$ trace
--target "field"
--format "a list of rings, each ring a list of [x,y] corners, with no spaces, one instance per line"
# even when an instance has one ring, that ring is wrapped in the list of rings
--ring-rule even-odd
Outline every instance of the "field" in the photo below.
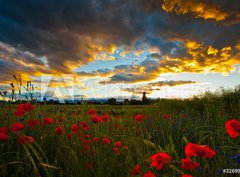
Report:
[[[240,88],[232,90],[224,90],[219,93],[207,93],[200,98],[195,98],[191,100],[161,100],[151,105],[138,106],[130,105],[119,106],[101,105],[43,105],[33,104],[34,109],[30,104],[24,107],[14,104],[1,103],[0,118],[0,160],[0,177],[7,177],[14,176],[23,177],[47,176],[66,177],[117,177],[138,176],[151,177],[155,176],[170,177],[187,176],[187,174],[197,177],[236,176],[240,174],[227,174],[227,172],[235,173],[240,172],[235,170],[226,171],[223,175],[223,169],[238,169],[240,165],[240,143],[238,134],[240,130]],[[233,119],[237,120],[232,125],[236,132],[226,133],[226,123]]]

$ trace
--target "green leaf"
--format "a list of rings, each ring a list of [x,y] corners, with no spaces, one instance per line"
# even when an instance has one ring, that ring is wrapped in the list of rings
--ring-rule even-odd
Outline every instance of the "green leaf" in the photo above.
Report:
[[[145,144],[150,147],[157,149],[156,145],[152,142],[148,140],[145,139],[143,140],[144,144]]]

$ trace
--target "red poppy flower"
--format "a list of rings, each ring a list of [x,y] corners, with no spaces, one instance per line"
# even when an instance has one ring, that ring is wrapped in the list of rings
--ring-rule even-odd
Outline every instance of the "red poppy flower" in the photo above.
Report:
[[[43,120],[42,125],[44,125],[53,124],[54,120],[51,118],[44,118],[44,122]]]
[[[100,140],[100,138],[94,137],[93,140],[95,142],[99,142]]]
[[[92,122],[96,124],[100,122],[104,122],[103,121],[98,115],[92,115],[92,119],[91,117]]]
[[[139,114],[135,116],[134,119],[135,120],[139,123],[143,122],[143,120],[144,116],[141,114]]]
[[[0,133],[5,133],[6,134],[8,129],[6,128],[8,127],[1,127],[0,129]]]
[[[114,148],[114,151],[117,156],[119,153],[119,149],[118,148]]]
[[[135,168],[132,170],[131,169],[130,175],[133,176],[137,175],[141,173],[140,168],[140,167],[141,166],[137,165],[133,167]]]
[[[105,136],[102,138],[102,143],[105,144],[110,144],[110,140]]]
[[[25,112],[29,112],[33,110],[34,108],[34,106],[30,103],[25,103],[27,104],[23,104],[23,108]]]
[[[84,137],[84,140],[86,140],[90,138],[90,136],[91,135],[88,134],[84,135],[83,139]]]
[[[24,125],[22,123],[16,122],[18,123],[13,123],[11,126],[10,130],[13,132],[17,132],[24,129]]]
[[[78,125],[77,124],[73,124],[72,127],[72,133],[75,135],[79,130],[80,132],[80,129]]]
[[[69,133],[67,137],[69,138],[67,139],[72,139],[72,135],[70,134]]]
[[[6,133],[2,132],[0,132],[0,141],[4,141],[8,140],[8,135]]]
[[[18,105],[17,110],[14,114],[19,117],[21,117],[26,113],[24,112],[29,112],[34,109],[34,106],[30,103],[26,103],[28,104],[22,104]]]
[[[108,122],[110,121],[110,118],[108,114],[106,113],[104,113],[101,117],[103,121]]]
[[[235,138],[239,136],[240,130],[240,122],[238,120],[234,119],[227,121],[225,125],[226,129],[226,131],[229,135],[231,138]]]
[[[155,169],[160,170],[162,167],[163,169],[163,165],[166,163],[170,163],[171,162],[171,158],[168,154],[164,152],[159,152],[161,153],[157,153],[151,156],[152,163],[151,166],[157,168]]]
[[[113,145],[117,148],[121,148],[122,144],[121,141],[118,141]]]
[[[29,120],[27,123],[29,127],[31,127],[38,126],[39,122],[35,119],[31,119],[33,120]]]
[[[19,111],[14,112],[14,115],[18,117],[22,117],[23,116],[25,112],[19,110]]]
[[[216,155],[216,153],[206,145],[201,145],[190,143],[188,143],[185,148],[185,153],[187,158],[190,158],[192,156],[196,156],[194,157],[199,156],[205,158],[211,158]]]
[[[182,177],[194,177],[191,175],[187,174],[183,174]]]
[[[166,113],[164,114],[163,115],[163,119],[170,119],[171,118],[171,114]]]
[[[143,177],[155,177],[155,175],[150,171],[149,171],[145,173]]]
[[[63,133],[63,129],[62,126],[58,126],[55,130],[55,132],[59,135],[61,135]]]
[[[96,114],[96,110],[92,109],[91,109],[87,111],[87,115],[95,115]]]
[[[20,136],[18,140],[18,141],[20,144],[24,144],[27,143],[32,144],[33,140],[33,137],[31,136]]]
[[[90,127],[84,120],[81,124],[84,130],[86,131],[90,130]]]
[[[200,166],[201,165],[197,163],[192,161],[189,159],[181,159],[182,165],[181,163],[181,168],[189,170],[192,170]]]

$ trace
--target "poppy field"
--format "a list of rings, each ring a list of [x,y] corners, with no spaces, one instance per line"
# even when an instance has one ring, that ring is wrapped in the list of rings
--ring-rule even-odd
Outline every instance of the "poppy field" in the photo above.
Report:
[[[171,177],[192,177],[239,176],[240,160],[240,106],[239,102],[240,98],[239,89],[232,92],[220,94],[207,94],[203,97],[190,100],[160,100],[154,104],[137,106],[131,105],[116,106],[104,105],[44,105],[28,103],[14,104],[1,103],[0,118],[0,177],[10,176],[29,177],[33,176],[82,177],[122,177],[135,176],[152,177],[156,176]],[[233,169],[227,171],[223,169]]]

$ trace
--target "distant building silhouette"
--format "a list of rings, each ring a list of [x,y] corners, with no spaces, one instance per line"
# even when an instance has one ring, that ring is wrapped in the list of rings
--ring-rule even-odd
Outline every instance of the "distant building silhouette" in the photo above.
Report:
[[[145,102],[147,101],[146,92],[143,92],[142,101]]]

